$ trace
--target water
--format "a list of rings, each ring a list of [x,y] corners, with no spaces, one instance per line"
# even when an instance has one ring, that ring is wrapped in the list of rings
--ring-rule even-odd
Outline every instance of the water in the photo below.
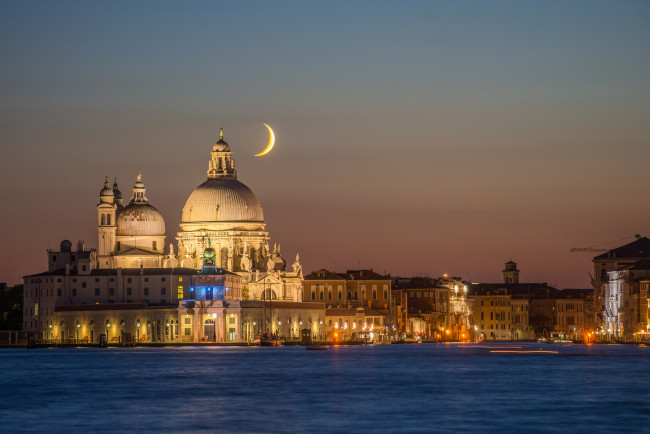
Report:
[[[650,432],[650,347],[603,345],[549,346],[535,343],[532,347],[560,351],[559,356],[499,355],[474,346],[425,344],[364,347],[339,347],[326,351],[306,351],[304,347],[260,348],[221,347],[93,349],[0,349],[0,430],[6,432],[29,431],[148,431],[200,431],[275,432],[315,431],[342,432],[445,432],[459,430],[467,432]]]

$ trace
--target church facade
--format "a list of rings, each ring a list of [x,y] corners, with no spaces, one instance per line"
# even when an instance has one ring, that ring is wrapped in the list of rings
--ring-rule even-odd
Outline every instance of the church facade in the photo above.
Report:
[[[48,271],[25,277],[24,329],[44,339],[77,339],[95,342],[102,333],[110,340],[122,340],[126,334],[144,342],[196,342],[203,341],[226,342],[250,341],[259,333],[275,333],[292,339],[308,333],[313,339],[321,336],[324,317],[324,304],[303,302],[302,268],[298,254],[289,270],[277,244],[271,250],[261,205],[251,189],[238,180],[231,149],[220,130],[219,139],[212,148],[206,180],[191,193],[183,208],[180,229],[176,235],[176,249],[172,243],[165,252],[166,229],[163,216],[149,201],[142,174],[138,173],[129,203],[123,206],[123,198],[116,181],[111,188],[107,178],[99,194],[97,210],[98,248],[88,250],[81,243],[74,252],[69,241],[62,242],[59,251],[48,250]]]

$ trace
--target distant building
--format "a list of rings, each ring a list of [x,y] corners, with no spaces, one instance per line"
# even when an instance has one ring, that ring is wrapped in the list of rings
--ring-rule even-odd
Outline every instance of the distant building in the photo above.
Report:
[[[473,300],[474,320],[478,336],[488,340],[529,340],[541,337],[554,337],[580,340],[584,338],[584,334],[594,330],[587,327],[585,316],[585,305],[590,302],[592,291],[573,289],[564,291],[549,286],[545,283],[514,283],[509,280],[518,280],[518,271],[511,260],[504,271],[504,279],[507,283],[474,283],[470,285],[469,298]],[[517,274],[505,274],[516,270]]]

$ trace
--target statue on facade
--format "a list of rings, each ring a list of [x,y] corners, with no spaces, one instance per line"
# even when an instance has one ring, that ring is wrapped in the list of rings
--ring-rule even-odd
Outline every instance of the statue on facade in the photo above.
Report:
[[[294,272],[295,273],[299,276],[301,277],[302,275],[302,269],[301,265],[299,261],[299,252],[298,254],[297,252],[295,261],[292,265],[292,268]]]
[[[275,266],[275,262],[273,258],[273,256],[269,256],[267,263],[267,271],[270,272],[274,271]]]
[[[245,271],[249,272],[251,268],[251,264],[250,253],[247,245],[245,245],[243,255],[241,259],[241,268]]]

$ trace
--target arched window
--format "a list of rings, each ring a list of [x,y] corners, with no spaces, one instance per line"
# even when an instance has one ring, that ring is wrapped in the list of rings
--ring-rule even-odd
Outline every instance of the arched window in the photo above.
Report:
[[[103,213],[101,216],[101,223],[100,223],[102,226],[105,225],[105,216]]]
[[[347,292],[347,299],[351,299],[352,297],[351,292],[349,289]]]
[[[358,293],[356,290],[354,294],[354,299],[357,300],[358,298]]]
[[[377,291],[375,290],[373,290],[373,300],[376,300],[377,298]]]
[[[316,300],[316,294],[315,290],[312,289],[311,295],[311,299],[314,300]]]
[[[332,299],[332,295],[331,291],[332,290],[328,291],[328,300],[331,300]]]
[[[324,292],[321,288],[320,293],[320,300],[324,300]]]
[[[384,290],[384,299],[388,299],[388,291],[386,290]]]
[[[366,299],[366,293],[365,289],[362,289],[361,294],[362,299]]]
[[[111,218],[110,214],[107,214],[106,217],[106,223],[107,225],[111,225]]]

